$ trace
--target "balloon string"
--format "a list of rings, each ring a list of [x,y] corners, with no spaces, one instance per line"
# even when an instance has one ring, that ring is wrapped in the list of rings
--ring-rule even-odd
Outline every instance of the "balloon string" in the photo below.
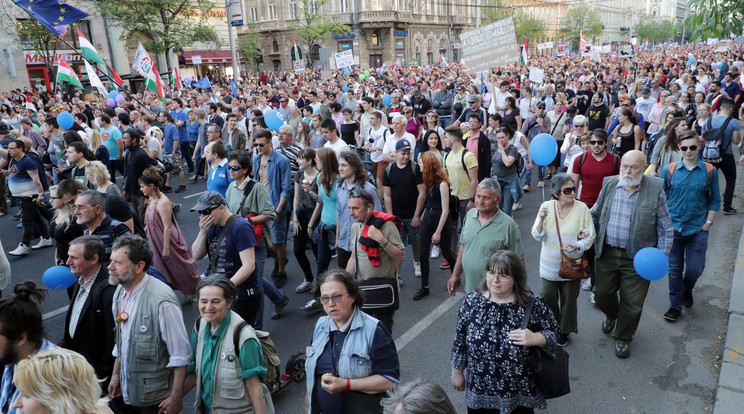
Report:
[[[542,200],[544,204],[545,201],[545,190],[544,185],[542,188],[541,186],[542,194]]]

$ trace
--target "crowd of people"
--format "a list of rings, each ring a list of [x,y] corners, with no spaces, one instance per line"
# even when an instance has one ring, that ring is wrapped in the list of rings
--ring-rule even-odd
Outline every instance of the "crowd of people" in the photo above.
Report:
[[[68,266],[78,280],[68,289],[70,301],[61,348],[44,339],[40,306],[45,291],[31,282],[16,284],[11,295],[0,300],[0,413],[56,412],[179,413],[184,395],[196,387],[196,412],[273,412],[260,334],[266,306],[278,320],[290,300],[281,289],[291,281],[296,292],[309,294],[304,311],[321,313],[307,348],[305,413],[454,413],[454,408],[439,385],[422,380],[399,385],[402,374],[392,334],[403,283],[419,285],[410,300],[424,300],[434,288],[456,295],[464,278],[465,298],[458,312],[451,357],[453,389],[466,392],[468,413],[529,412],[547,405],[526,362],[528,348],[536,347],[552,357],[578,330],[577,300],[581,289],[591,291],[591,300],[605,315],[601,329],[615,340],[614,355],[627,359],[649,286],[634,270],[633,257],[644,247],[656,247],[669,257],[669,323],[694,304],[693,289],[704,268],[708,234],[719,210],[731,216],[737,162],[744,164],[739,126],[743,96],[741,78],[744,50],[740,46],[666,45],[662,48],[636,50],[632,59],[606,55],[603,63],[579,56],[533,56],[528,64],[545,70],[541,80],[530,77],[529,67],[514,64],[473,75],[456,62],[430,68],[408,66],[323,73],[242,73],[239,79],[213,78],[214,90],[173,89],[165,99],[120,88],[124,101],[113,108],[79,91],[49,95],[16,90],[0,95],[0,171],[0,216],[13,213],[24,233],[11,266],[22,266],[23,258],[51,250],[57,265]],[[533,292],[528,285],[522,241],[528,233],[541,244],[538,295],[528,322],[522,322]],[[560,150],[546,166],[533,161],[530,145],[539,134],[551,134]],[[167,197],[203,180],[207,187],[189,211]],[[592,271],[586,280],[564,278],[564,260],[586,258]],[[189,335],[180,305],[195,300],[200,316]],[[520,229],[512,216],[519,208],[537,212],[532,230]],[[544,186],[551,197],[540,205],[525,204],[524,193]],[[450,270],[446,282],[433,280],[430,259],[440,259],[439,268]],[[198,236],[188,241],[179,227],[186,220],[198,223]],[[0,287],[8,286],[10,275],[4,253],[0,259]],[[401,271],[409,244],[414,275]],[[65,130],[56,118],[67,111],[75,122]],[[287,265],[294,255],[302,274],[287,275]],[[722,198],[719,191],[719,169],[726,181]]]

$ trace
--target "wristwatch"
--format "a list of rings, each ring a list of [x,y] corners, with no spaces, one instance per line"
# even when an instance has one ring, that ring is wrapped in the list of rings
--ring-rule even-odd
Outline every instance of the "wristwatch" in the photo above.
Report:
[[[713,222],[709,220],[708,221],[707,219],[706,224],[711,225],[713,224]]]

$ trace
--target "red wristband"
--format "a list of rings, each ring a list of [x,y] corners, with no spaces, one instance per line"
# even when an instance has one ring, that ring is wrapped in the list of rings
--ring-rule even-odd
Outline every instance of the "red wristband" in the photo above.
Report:
[[[350,379],[347,379],[347,382],[345,391],[350,391]]]

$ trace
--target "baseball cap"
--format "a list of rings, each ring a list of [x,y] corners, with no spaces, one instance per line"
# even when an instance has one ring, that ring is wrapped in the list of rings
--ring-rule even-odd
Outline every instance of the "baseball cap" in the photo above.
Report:
[[[410,151],[412,147],[411,148],[411,143],[406,139],[404,138],[397,141],[395,147],[396,151]]]
[[[643,91],[642,89],[642,93],[651,93],[651,88],[647,87],[644,87]]]
[[[471,96],[468,98],[468,102],[470,103],[474,103],[477,102],[477,97],[473,96]]]
[[[208,191],[201,195],[197,201],[196,205],[189,210],[192,211],[201,211],[215,205],[226,205],[226,201],[224,197],[218,192],[214,191]]]

